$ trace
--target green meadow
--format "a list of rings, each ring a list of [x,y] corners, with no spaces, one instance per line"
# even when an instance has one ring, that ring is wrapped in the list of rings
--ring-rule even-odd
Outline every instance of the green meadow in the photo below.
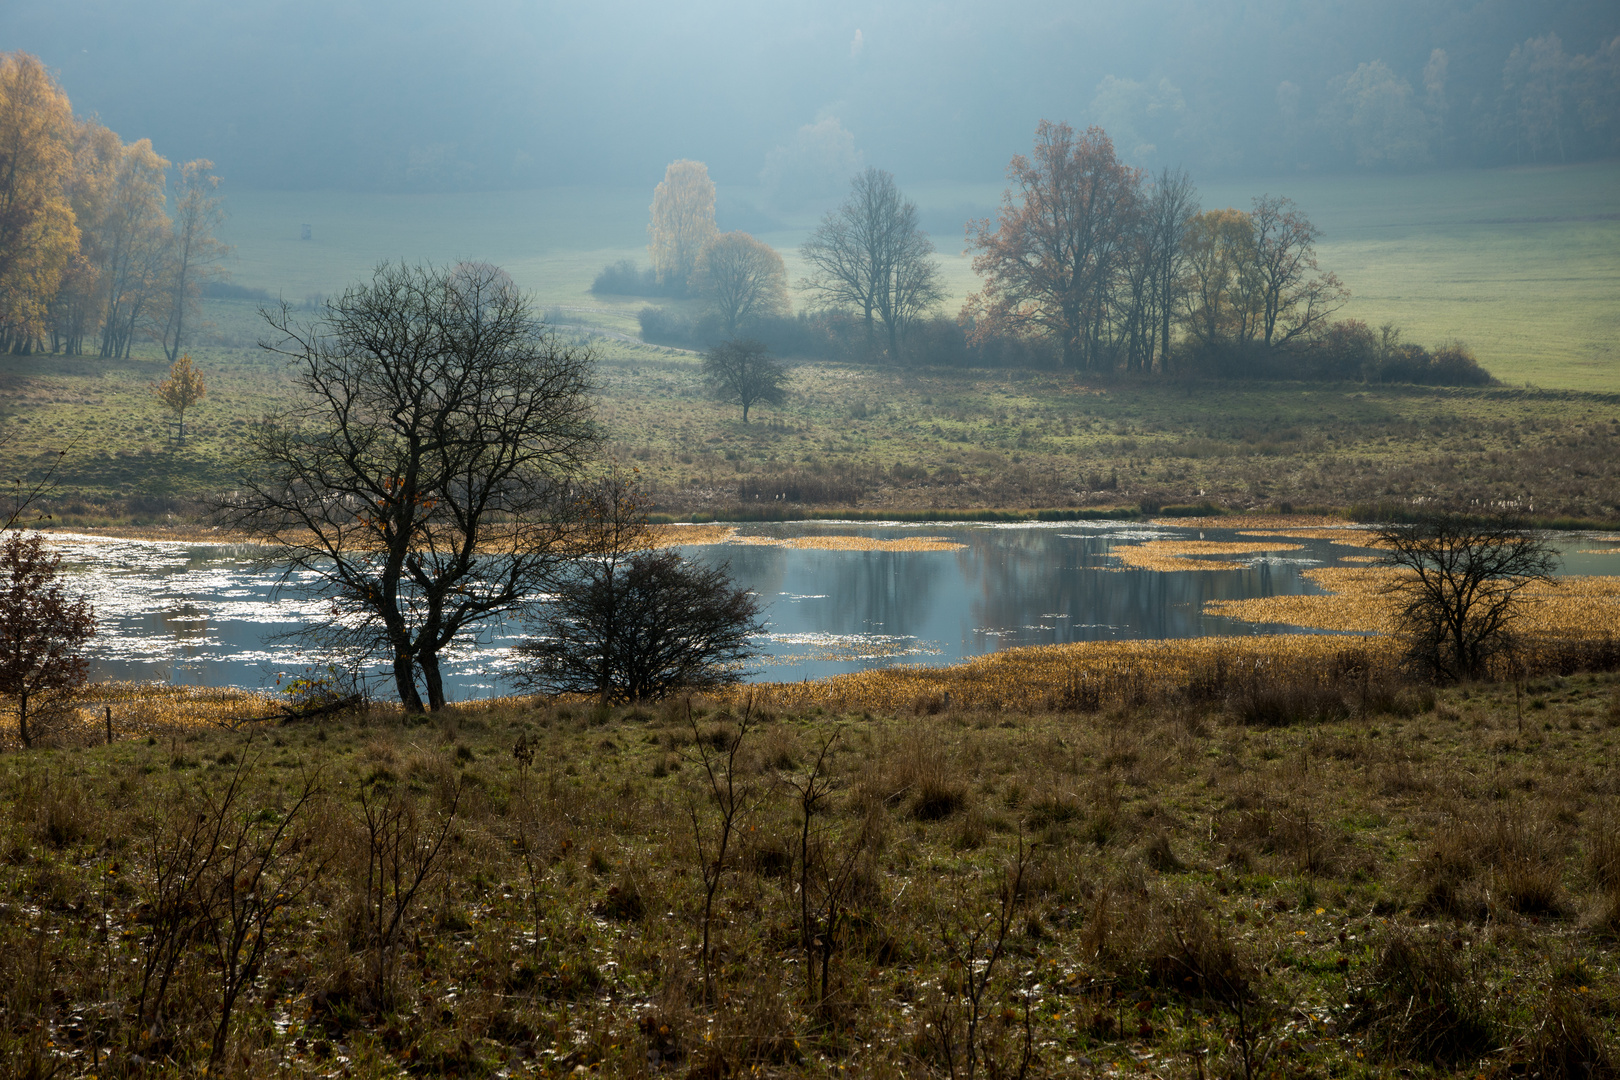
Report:
[[[1464,340],[1497,377],[1510,384],[1603,391],[1620,388],[1620,162],[1587,165],[1431,173],[1412,176],[1270,177],[1203,184],[1203,206],[1246,206],[1255,195],[1274,192],[1294,199],[1321,229],[1319,262],[1342,277],[1354,296],[1342,316],[1398,324],[1409,341]],[[622,257],[644,262],[650,189],[563,188],[540,191],[431,195],[368,195],[328,192],[230,192],[227,237],[237,248],[231,269],[237,282],[283,295],[294,302],[342,288],[385,259],[486,260],[504,267],[545,306],[568,308],[570,319],[631,331],[641,299],[602,299],[587,291],[597,269]],[[924,184],[907,187],[930,227],[944,266],[950,312],[978,285],[962,246],[961,223],[993,212],[1002,187],[996,184]],[[721,228],[752,219],[771,222],[757,234],[782,252],[793,282],[804,273],[795,251],[818,217],[819,211],[726,213],[761,201],[749,189],[721,189]],[[303,223],[311,226],[311,240],[299,239]]]

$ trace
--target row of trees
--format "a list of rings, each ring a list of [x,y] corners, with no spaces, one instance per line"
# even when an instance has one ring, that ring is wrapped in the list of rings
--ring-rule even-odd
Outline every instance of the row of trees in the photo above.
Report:
[[[1336,276],[1319,268],[1314,251],[1319,231],[1290,200],[1268,195],[1255,199],[1250,210],[1200,210],[1196,191],[1187,173],[1168,169],[1152,178],[1120,161],[1106,132],[1042,121],[1031,156],[1015,156],[998,219],[968,223],[968,240],[984,287],[968,298],[958,318],[975,347],[1006,338],[1052,342],[1064,366],[1080,370],[1170,371],[1179,362],[1211,369],[1230,357],[1283,350],[1317,338],[1349,295]],[[809,272],[798,284],[814,313],[852,319],[859,326],[865,356],[902,360],[911,334],[939,307],[944,295],[933,243],[921,228],[916,204],[903,196],[890,173],[870,167],[854,177],[847,199],[827,214],[799,249]],[[652,205],[651,248],[659,283],[686,282],[713,310],[717,334],[728,339],[787,309],[780,259],[763,244],[740,233],[719,234],[713,223],[714,187],[700,162],[672,163]]]
[[[994,227],[987,218],[968,228],[983,289],[968,298],[959,317],[977,339],[998,334],[1043,335],[1057,342],[1065,365],[1086,370],[1170,371],[1178,360],[1193,364],[1226,354],[1276,350],[1309,339],[1324,329],[1349,294],[1337,277],[1320,269],[1313,249],[1320,232],[1289,199],[1267,195],[1255,199],[1249,212],[1227,209],[1202,212],[1188,174],[1166,169],[1153,179],[1120,161],[1107,134],[1095,126],[1079,134],[1067,124],[1041,122],[1032,156],[1016,155],[1008,169],[1010,182]],[[1172,339],[1176,326],[1184,332],[1180,348]]]
[[[37,58],[21,52],[0,55],[0,351],[84,353],[91,350],[108,357],[129,356],[132,345],[143,337],[159,342],[172,363],[195,328],[201,287],[219,274],[226,248],[215,236],[224,216],[212,163],[204,158],[181,165],[172,192],[168,187],[170,165],[145,139],[129,144],[92,118],[74,118],[67,96]]]
[[[1369,61],[1327,82],[1328,95],[1315,120],[1335,152],[1362,168],[1409,170],[1468,160],[1484,163],[1561,162],[1602,158],[1620,152],[1620,37],[1598,42],[1590,54],[1569,54],[1558,34],[1548,33],[1516,43],[1503,61],[1495,89],[1470,94],[1455,79],[1447,50],[1434,48],[1421,72],[1421,90],[1382,60]],[[1277,94],[1286,123],[1299,127],[1298,87],[1286,82]]]

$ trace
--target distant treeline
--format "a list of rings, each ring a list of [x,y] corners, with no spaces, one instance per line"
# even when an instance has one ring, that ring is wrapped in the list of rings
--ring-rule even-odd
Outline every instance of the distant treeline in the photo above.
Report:
[[[1254,199],[1250,209],[1200,209],[1197,191],[1186,172],[1166,170],[1153,177],[1121,163],[1106,132],[1041,122],[1032,155],[1015,157],[998,219],[969,223],[969,242],[983,287],[968,297],[953,320],[938,311],[943,298],[933,246],[918,224],[917,209],[882,170],[867,169],[855,178],[846,202],[828,213],[798,250],[810,274],[799,283],[806,309],[791,313],[781,257],[745,233],[719,234],[713,224],[713,187],[701,162],[674,162],[654,198],[651,269],[623,260],[603,269],[592,286],[601,295],[692,297],[682,308],[647,306],[639,314],[644,341],[705,350],[741,336],[759,339],[780,357],[933,366],[1062,368],[1101,374],[1417,382],[1438,385],[1479,385],[1493,381],[1461,343],[1432,350],[1400,342],[1399,330],[1334,319],[1350,292],[1314,254],[1319,231],[1291,200],[1269,194]]]
[[[1396,383],[1442,386],[1484,386],[1496,382],[1464,344],[1450,343],[1433,348],[1400,341],[1401,331],[1389,323],[1376,329],[1354,319],[1337,322],[1319,338],[1287,350],[1235,349],[1206,354],[1186,372],[1195,377]],[[955,319],[937,315],[913,327],[903,366],[1056,370],[1062,367],[1060,351],[1051,341],[999,335],[973,340]],[[750,326],[748,331],[778,356],[794,359],[884,363],[885,357],[868,352],[858,321],[839,313],[817,312],[763,320]],[[638,314],[642,339],[649,343],[704,351],[722,339],[718,322],[713,316],[692,317],[666,307],[644,306]]]
[[[75,118],[66,95],[38,59],[24,53],[0,54],[0,352],[98,353],[105,357],[127,357],[135,340],[157,341],[173,361],[197,324],[197,303],[203,289],[223,276],[219,264],[227,249],[214,236],[222,217],[212,162],[200,159],[181,165],[174,190],[168,190],[170,162],[158,155],[146,138],[128,145],[93,118]]]

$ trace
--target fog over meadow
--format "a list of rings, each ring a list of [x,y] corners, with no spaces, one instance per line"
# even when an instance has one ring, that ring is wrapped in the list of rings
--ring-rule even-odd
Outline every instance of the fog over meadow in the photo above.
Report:
[[[37,53],[57,74],[80,114],[94,114],[129,141],[147,136],[171,161],[210,157],[231,189],[496,190],[582,184],[651,188],[673,158],[703,159],[721,187],[754,187],[763,205],[789,211],[836,193],[859,164],[888,168],[903,182],[995,182],[1042,118],[1106,126],[1124,160],[1148,168],[1185,165],[1203,178],[1569,161],[1612,156],[1619,145],[1620,7],[1602,0],[1428,0],[1101,3],[1040,0],[996,4],[903,0],[887,3],[558,3],[284,0],[245,6],[193,1],[20,0],[0,7],[0,48]]]

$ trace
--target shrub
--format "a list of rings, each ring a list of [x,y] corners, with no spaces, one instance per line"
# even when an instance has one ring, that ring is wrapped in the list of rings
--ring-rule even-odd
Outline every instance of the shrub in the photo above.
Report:
[[[632,260],[624,259],[604,267],[596,276],[590,288],[592,294],[649,297],[671,295],[670,291],[658,283],[655,271],[650,268],[638,269]]]
[[[748,590],[734,586],[725,567],[703,567],[667,549],[578,560],[575,578],[563,584],[540,620],[544,636],[525,643],[518,650],[528,665],[519,678],[528,685],[547,693],[595,693],[603,702],[656,700],[682,688],[704,688],[733,684],[744,678],[743,664],[758,653],[751,639],[762,631],[758,602]]]

